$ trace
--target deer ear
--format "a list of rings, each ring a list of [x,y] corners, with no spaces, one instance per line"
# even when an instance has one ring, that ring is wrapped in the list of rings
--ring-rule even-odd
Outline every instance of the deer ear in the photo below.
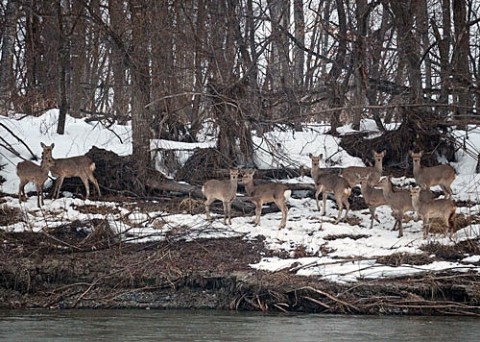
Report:
[[[46,145],[42,142],[40,142],[40,144],[42,148],[46,148]]]
[[[313,158],[313,154],[311,153],[308,154],[309,158]]]

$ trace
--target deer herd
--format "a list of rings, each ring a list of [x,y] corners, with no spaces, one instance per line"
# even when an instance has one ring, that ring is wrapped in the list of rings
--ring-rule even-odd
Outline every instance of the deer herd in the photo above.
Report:
[[[390,176],[382,176],[384,152],[373,151],[375,163],[373,167],[347,167],[341,170],[340,174],[334,173],[327,169],[321,169],[319,166],[323,156],[309,154],[311,161],[311,176],[315,183],[315,198],[318,210],[322,216],[326,214],[326,201],[328,194],[333,194],[338,208],[338,215],[335,224],[346,219],[350,208],[349,198],[353,187],[360,185],[361,192],[371,216],[370,228],[373,228],[374,220],[378,220],[375,214],[376,208],[383,205],[389,206],[393,217],[395,221],[393,229],[398,227],[399,237],[403,236],[402,222],[406,211],[414,211],[417,217],[423,220],[423,237],[427,238],[431,225],[430,218],[440,218],[452,234],[454,230],[454,221],[456,206],[452,198],[451,184],[455,178],[455,170],[449,165],[441,165],[430,167],[422,167],[420,161],[423,153],[409,152],[413,162],[413,172],[417,186],[410,189],[395,188]],[[284,184],[276,182],[269,182],[256,185],[253,178],[255,170],[243,170],[242,182],[248,199],[255,204],[255,226],[260,225],[260,217],[263,204],[274,202],[282,213],[282,217],[279,229],[285,228],[287,219],[288,211],[287,203],[292,191]],[[221,181],[217,180],[207,180],[202,187],[202,192],[207,199],[205,203],[206,218],[210,221],[210,205],[216,200],[222,201],[224,209],[224,224],[231,224],[231,205],[236,196],[239,170],[230,169],[230,180]],[[430,187],[439,185],[444,193],[444,198],[436,199]],[[323,204],[320,208],[319,195],[322,194]],[[342,219],[342,213],[345,209],[345,213]]]
[[[432,218],[439,218],[453,234],[456,206],[452,198],[451,185],[455,178],[455,170],[447,164],[424,168],[421,164],[422,152],[409,152],[413,162],[413,173],[417,186],[410,189],[403,189],[394,187],[390,176],[382,176],[384,152],[373,151],[375,163],[373,167],[345,167],[339,174],[320,168],[321,154],[317,156],[309,154],[311,161],[311,176],[315,184],[315,198],[318,209],[323,217],[326,213],[326,199],[332,193],[339,211],[335,223],[346,220],[350,209],[349,199],[353,187],[360,185],[361,192],[371,216],[370,229],[374,224],[374,220],[378,221],[375,213],[377,206],[388,205],[395,221],[393,229],[398,227],[399,237],[403,236],[402,222],[406,211],[414,211],[423,222],[423,237],[428,238]],[[54,159],[52,155],[54,144],[49,145],[41,144],[43,150],[40,166],[28,160],[17,164],[17,174],[20,180],[18,195],[20,202],[25,196],[24,186],[30,182],[34,183],[37,191],[37,206],[43,205],[43,187],[50,171],[57,179],[53,193],[53,198],[58,198],[64,178],[79,177],[85,186],[87,200],[90,194],[89,181],[93,183],[98,195],[101,195],[100,188],[94,175],[95,163],[87,156]],[[275,182],[255,183],[254,178],[255,170],[243,170],[241,180],[248,198],[255,206],[255,226],[259,225],[263,204],[274,203],[283,212],[279,229],[286,228],[288,209],[287,203],[292,192],[286,184]],[[202,185],[202,192],[206,198],[205,211],[207,220],[211,220],[210,207],[215,200],[223,201],[224,217],[224,224],[231,224],[231,205],[237,195],[237,186],[239,182],[240,170],[230,169],[230,180],[210,179]],[[429,188],[438,185],[444,191],[444,197],[437,200]],[[322,194],[323,204],[320,208],[319,195]],[[342,219],[342,211],[346,212]]]
[[[79,156],[67,158],[53,159],[52,152],[55,145],[53,142],[49,147],[42,142],[41,146],[43,150],[40,166],[28,160],[17,163],[17,174],[20,180],[18,196],[20,203],[25,196],[24,188],[27,183],[31,182],[35,184],[37,195],[37,203],[38,207],[44,204],[43,199],[43,186],[48,177],[50,171],[53,176],[57,178],[53,193],[53,198],[58,198],[62,184],[65,178],[74,177],[79,177],[82,181],[86,190],[86,199],[88,199],[90,194],[89,187],[89,180],[93,183],[99,196],[101,196],[101,192],[97,181],[93,174],[95,167],[95,163],[87,156]]]

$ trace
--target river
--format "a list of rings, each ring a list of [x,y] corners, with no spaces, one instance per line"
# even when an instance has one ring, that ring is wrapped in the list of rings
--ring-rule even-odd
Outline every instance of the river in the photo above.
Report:
[[[0,341],[168,341],[298,341],[429,341],[475,341],[480,335],[480,326],[478,319],[462,317],[361,316],[319,315],[295,315],[205,311],[110,310],[67,310],[63,311],[27,310],[0,310]]]

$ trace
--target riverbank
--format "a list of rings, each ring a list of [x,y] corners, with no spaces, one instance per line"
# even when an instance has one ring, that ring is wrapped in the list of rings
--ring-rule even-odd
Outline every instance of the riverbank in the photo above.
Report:
[[[212,309],[250,311],[362,314],[447,315],[480,315],[480,277],[477,273],[431,272],[401,278],[358,281],[350,284],[342,284],[325,281],[318,277],[305,277],[292,274],[287,269],[277,272],[269,272],[254,270],[248,265],[259,262],[262,256],[269,255],[261,238],[248,241],[241,238],[205,239],[190,241],[166,241],[141,244],[125,244],[102,238],[86,240],[77,233],[58,236],[59,231],[47,233],[1,233],[2,244],[0,262],[0,308],[47,308],[56,309],[79,308],[140,308],[163,309]]]

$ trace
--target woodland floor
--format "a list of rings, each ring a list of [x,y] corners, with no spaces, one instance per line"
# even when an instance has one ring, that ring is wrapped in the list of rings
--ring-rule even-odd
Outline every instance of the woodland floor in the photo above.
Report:
[[[141,244],[117,243],[107,230],[94,236],[81,235],[72,223],[43,233],[16,233],[0,232],[0,308],[162,308],[279,311],[289,312],[365,314],[452,315],[480,315],[480,275],[476,273],[432,273],[393,279],[360,281],[349,285],[333,283],[314,277],[297,276],[286,270],[274,273],[254,270],[249,265],[273,253],[265,248],[261,237],[252,241],[236,238],[187,241],[177,239]],[[479,249],[478,240],[451,247],[431,246],[439,260],[456,260],[463,250]],[[396,255],[376,261],[392,265],[408,262],[415,264],[430,262],[429,258]],[[14,215],[5,211],[0,217],[3,225]]]

